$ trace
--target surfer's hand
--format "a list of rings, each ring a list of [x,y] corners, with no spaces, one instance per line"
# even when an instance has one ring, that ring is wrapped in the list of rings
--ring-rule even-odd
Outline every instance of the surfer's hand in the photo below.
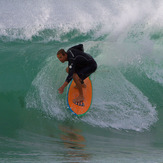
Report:
[[[61,86],[58,90],[61,95],[64,91],[64,88],[62,87]]]
[[[64,91],[64,89],[68,84],[68,82],[66,80],[63,85],[58,89],[58,90],[61,95]]]

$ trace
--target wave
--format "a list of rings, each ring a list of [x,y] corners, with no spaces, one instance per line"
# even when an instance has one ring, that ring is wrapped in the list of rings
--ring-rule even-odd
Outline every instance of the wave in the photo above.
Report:
[[[8,1],[0,2],[0,10],[3,16],[0,19],[0,40],[3,69],[1,74],[4,78],[4,82],[1,81],[4,86],[0,91],[16,93],[23,90],[23,94],[25,94],[25,109],[42,111],[48,116],[60,121],[64,121],[68,119],[68,121],[86,123],[92,126],[104,128],[112,128],[141,131],[147,130],[157,122],[158,118],[158,108],[161,104],[151,96],[152,92],[146,91],[152,87],[157,87],[162,88],[163,84],[162,43],[163,40],[162,29],[163,24],[162,19],[162,0],[152,1],[106,1],[91,1],[87,2],[84,0],[76,2],[72,0],[68,1],[63,0],[54,2],[50,0],[44,2],[40,0],[38,4],[29,2],[14,1],[8,4]],[[56,52],[61,48],[67,49],[77,43],[83,43],[86,52],[90,53],[94,57],[98,64],[98,71],[91,76],[93,84],[93,100],[91,109],[85,116],[79,119],[72,116],[68,109],[66,109],[66,90],[63,95],[59,95],[57,91],[62,81],[64,81],[66,75],[65,68],[66,64],[60,64],[56,57]],[[15,80],[13,85],[8,81],[14,76]],[[161,95],[156,91],[154,95],[161,99]],[[23,84],[18,83],[19,78]]]
[[[78,31],[84,35],[86,35],[92,31],[96,31],[95,38],[109,34],[110,40],[125,39],[123,38],[127,36],[132,37],[137,37],[140,39],[141,35],[152,33],[154,30],[158,31],[162,29],[163,24],[162,17],[163,12],[162,7],[163,5],[161,0],[151,1],[144,0],[143,2],[139,0],[137,1],[107,1],[103,0],[99,2],[100,1],[81,1],[81,0],[77,2],[73,0],[67,1],[63,0],[54,2],[50,0],[45,2],[41,0],[36,5],[36,1],[25,2],[19,1],[13,1],[9,3],[8,1],[2,1],[0,7],[1,12],[0,25],[0,36],[9,38],[9,40],[21,39],[26,40],[31,40],[36,37],[38,37],[45,41],[60,40],[62,41],[62,37],[67,34],[72,33],[74,38],[74,35],[78,35]],[[154,34],[152,34],[151,38],[159,38]]]
[[[125,73],[131,65],[137,68],[136,71],[143,69],[140,59],[136,54],[137,51],[140,47],[137,49],[135,46],[135,55],[127,56],[123,55],[123,57],[119,57],[121,49],[121,47],[118,51],[113,51],[113,50],[117,45],[114,48],[114,44],[110,45],[112,53],[106,53],[108,49],[108,45],[104,40],[98,43],[95,41],[85,42],[85,49],[92,54],[96,60],[98,64],[98,69],[96,73],[91,76],[93,83],[93,99],[92,106],[90,110],[85,117],[79,119],[73,118],[71,114],[67,108],[66,110],[66,90],[62,96],[57,93],[57,89],[60,85],[65,79],[66,74],[65,70],[66,64],[60,64],[56,57],[56,56],[51,57],[46,60],[46,64],[37,75],[33,81],[31,89],[28,93],[26,99],[27,104],[27,108],[38,108],[45,112],[50,116],[62,121],[68,119],[71,121],[82,121],[90,125],[104,128],[106,127],[110,127],[118,129],[128,129],[132,130],[141,131],[145,129],[149,129],[157,120],[157,113],[156,108],[140,90],[131,82],[125,77]],[[124,45],[122,49],[125,49]],[[126,57],[129,59],[126,61]],[[116,60],[117,57],[120,60]],[[133,50],[131,46],[129,47]],[[145,62],[141,59],[143,63]],[[97,51],[94,49],[98,49]]]

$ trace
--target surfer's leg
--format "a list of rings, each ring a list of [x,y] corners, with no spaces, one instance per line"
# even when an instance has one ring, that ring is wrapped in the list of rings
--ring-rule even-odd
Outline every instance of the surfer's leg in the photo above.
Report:
[[[80,102],[84,100],[83,92],[82,87],[81,80],[78,75],[79,74],[75,73],[73,75],[73,79],[76,84],[77,88],[79,91],[79,95],[75,100],[74,98],[74,102]]]
[[[92,62],[92,64],[86,66],[79,69],[76,69],[76,72],[79,78],[82,85],[82,88],[86,88],[86,83],[85,85],[84,80],[88,77],[94,72],[95,72],[96,68],[97,70],[97,66],[96,62]],[[73,88],[77,88],[77,84],[76,86]]]
[[[86,85],[83,80],[79,78],[80,82],[81,82],[82,88],[86,88]],[[77,85],[76,85],[73,87],[77,89]]]

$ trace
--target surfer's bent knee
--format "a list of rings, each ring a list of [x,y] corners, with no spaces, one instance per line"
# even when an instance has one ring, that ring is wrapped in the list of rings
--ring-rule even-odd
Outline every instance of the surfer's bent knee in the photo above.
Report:
[[[77,73],[73,73],[73,78],[76,78],[77,77]]]

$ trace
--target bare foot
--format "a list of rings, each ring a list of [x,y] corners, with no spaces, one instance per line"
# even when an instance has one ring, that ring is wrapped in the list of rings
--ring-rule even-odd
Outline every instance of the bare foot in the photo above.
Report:
[[[86,84],[84,82],[82,85],[82,88],[86,88]],[[77,86],[74,86],[75,89],[77,89]]]
[[[78,102],[82,102],[84,100],[84,96],[80,96],[80,95],[72,101],[75,103]]]

